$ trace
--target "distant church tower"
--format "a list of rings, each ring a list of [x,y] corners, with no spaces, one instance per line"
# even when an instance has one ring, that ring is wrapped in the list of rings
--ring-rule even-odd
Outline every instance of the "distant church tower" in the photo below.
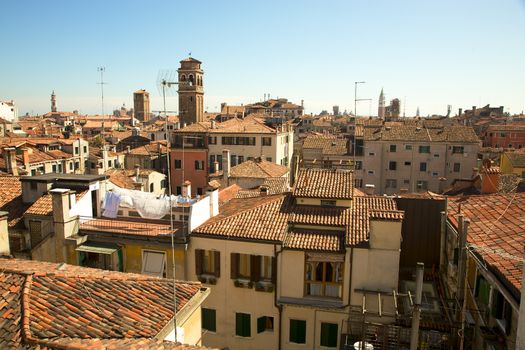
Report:
[[[51,95],[51,112],[52,112],[56,113],[57,111],[56,100],[56,96],[54,92],[54,89]]]
[[[378,117],[380,118],[384,118],[385,116],[385,109],[386,111],[385,103],[385,99],[383,89],[383,87],[379,96],[378,109]]]
[[[416,112],[416,117],[420,117],[420,110],[418,105]]]
[[[204,121],[203,94],[204,96],[203,83],[203,71],[201,68],[201,62],[191,57],[189,57],[179,62],[182,66],[178,69],[179,87],[178,91],[179,99],[179,117],[181,121],[181,125],[185,124],[187,125],[198,122]]]

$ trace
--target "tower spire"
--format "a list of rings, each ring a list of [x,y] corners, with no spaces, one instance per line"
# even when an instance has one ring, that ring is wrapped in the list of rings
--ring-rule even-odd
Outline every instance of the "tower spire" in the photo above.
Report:
[[[384,118],[385,114],[385,98],[383,88],[382,88],[379,96],[378,107],[378,117],[380,118]]]
[[[53,89],[51,96],[51,112],[57,113],[55,112],[57,112],[56,100],[56,96],[54,91]]]

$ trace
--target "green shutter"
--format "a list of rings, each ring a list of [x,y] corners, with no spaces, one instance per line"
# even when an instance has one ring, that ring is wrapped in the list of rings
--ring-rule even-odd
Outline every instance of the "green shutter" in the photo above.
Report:
[[[322,323],[321,326],[321,334],[320,345],[326,347],[337,347],[338,331],[338,326],[337,324],[329,323]]]
[[[236,313],[236,334],[237,336],[246,337],[250,337],[251,335],[251,327],[250,322],[251,324],[250,314],[238,313]]]
[[[202,328],[211,332],[216,332],[216,310],[212,309],[210,309],[202,308]]]
[[[265,331],[266,327],[266,316],[262,316],[264,317],[259,317],[257,320],[257,333],[261,333]]]
[[[306,321],[302,320],[295,320],[291,319],[290,322],[290,334],[289,338],[290,342],[301,344],[305,344],[306,336]]]

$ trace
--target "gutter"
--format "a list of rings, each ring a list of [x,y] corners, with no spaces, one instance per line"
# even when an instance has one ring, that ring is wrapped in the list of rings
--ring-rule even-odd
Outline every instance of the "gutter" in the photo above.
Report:
[[[279,321],[278,340],[278,350],[282,349],[282,317],[282,309],[283,307],[277,303],[278,283],[278,279],[279,275],[277,273],[278,268],[275,269],[277,270],[273,272],[276,273],[275,280],[274,302],[274,306],[278,309],[279,313]],[[277,266],[278,260],[278,256],[282,251],[282,247],[281,250],[277,251],[276,244],[274,244],[274,254],[276,261],[276,268]]]

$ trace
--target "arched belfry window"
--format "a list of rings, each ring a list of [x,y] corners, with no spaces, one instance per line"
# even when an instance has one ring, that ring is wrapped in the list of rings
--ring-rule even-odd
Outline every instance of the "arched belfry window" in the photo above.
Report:
[[[190,85],[194,85],[195,81],[194,82],[194,77],[191,73],[188,78],[188,79],[190,83]]]
[[[183,73],[183,75],[181,75],[180,80],[181,81],[183,82],[186,81],[186,77]]]

